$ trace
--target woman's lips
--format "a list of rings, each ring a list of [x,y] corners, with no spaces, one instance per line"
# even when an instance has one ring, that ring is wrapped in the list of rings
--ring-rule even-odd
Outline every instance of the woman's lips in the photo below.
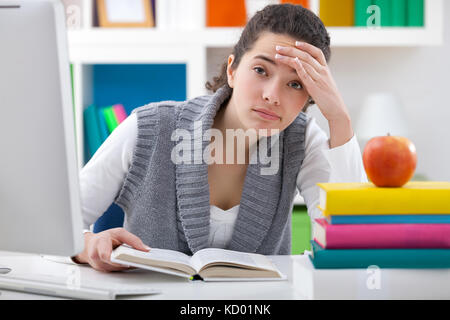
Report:
[[[264,119],[268,120],[272,120],[272,121],[276,120],[280,120],[280,117],[273,113],[265,109],[254,109],[254,110],[258,115]]]

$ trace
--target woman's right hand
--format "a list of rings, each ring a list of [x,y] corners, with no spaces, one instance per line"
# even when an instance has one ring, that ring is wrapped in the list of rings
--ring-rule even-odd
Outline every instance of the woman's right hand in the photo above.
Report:
[[[122,265],[116,264],[110,261],[112,250],[122,244],[127,244],[138,250],[147,252],[151,249],[145,245],[140,238],[129,232],[123,228],[114,228],[96,234],[89,232],[85,233],[85,246],[83,251],[72,259],[78,263],[87,263],[95,269],[103,272],[120,271],[130,268]]]

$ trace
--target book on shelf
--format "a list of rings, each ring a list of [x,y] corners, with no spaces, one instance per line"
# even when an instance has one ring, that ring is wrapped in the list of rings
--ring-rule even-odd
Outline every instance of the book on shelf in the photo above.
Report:
[[[92,156],[97,150],[103,142],[102,133],[98,125],[99,121],[99,118],[96,106],[94,105],[90,105],[83,111],[84,123],[84,131],[87,148],[89,155]]]
[[[377,266],[380,268],[450,268],[450,249],[434,248],[421,248],[381,249],[326,249],[321,247],[316,241],[311,240],[311,254],[310,259],[316,269],[363,268],[367,268],[371,266]]]
[[[418,215],[420,214],[413,215],[404,214],[400,215],[337,215],[327,216],[326,218],[329,224],[335,225],[346,224],[400,224],[404,223],[409,224],[419,223],[424,224],[439,224],[446,223],[450,224],[450,214],[442,214],[438,215],[432,214]]]
[[[117,104],[113,105],[114,114],[115,114],[118,124],[122,123],[127,117],[127,115],[123,105],[121,104]]]
[[[310,1],[313,1],[311,0],[281,0],[280,3],[289,3],[297,5],[300,5],[306,8],[310,9]]]
[[[366,27],[376,26],[375,19],[380,19],[379,24],[380,27],[405,27],[409,26],[420,27],[424,26],[424,0],[354,0],[354,12],[355,26]]]
[[[340,1],[332,0],[320,0],[319,5],[319,16],[326,27],[327,26],[354,26],[354,0],[338,0]]]
[[[393,2],[392,0],[373,0],[371,4],[378,6],[380,15],[379,17],[380,19],[380,26],[382,27],[391,26],[392,15],[392,11],[391,6]]]
[[[122,245],[113,250],[111,257],[111,261],[115,263],[140,268],[187,278],[198,276],[205,281],[254,281],[285,280],[288,278],[278,270],[268,257],[260,254],[240,252],[230,250],[213,248],[208,248],[197,251],[194,255],[190,256],[180,252],[172,250],[152,248],[149,252],[145,252],[134,249],[126,245]]]
[[[407,0],[407,12],[406,16],[407,24],[410,27],[423,27],[424,25],[424,0]]]
[[[373,13],[368,12],[368,8],[372,5],[372,0],[355,0],[354,3],[354,24],[355,26],[366,27],[368,26],[368,20],[372,14]]]
[[[247,17],[246,0],[229,0],[225,1],[221,0],[206,0],[206,27],[243,27],[247,21]]]
[[[102,108],[97,107],[96,110],[98,114],[98,124],[102,138],[102,142],[104,142],[107,138],[109,135],[109,131],[106,122],[103,112]]]
[[[112,131],[122,122],[126,119],[127,115],[125,109],[122,104],[117,104],[107,107],[99,107],[95,105],[90,105],[83,111],[84,121],[84,131],[87,148],[87,158],[92,157],[100,146],[107,138]]]
[[[328,224],[327,219],[316,219],[313,237],[316,242],[322,247],[328,249],[364,249],[377,248],[381,249],[394,248],[445,248],[450,249],[450,224],[372,224],[334,225]]]
[[[118,125],[119,124],[115,114],[112,106],[110,106],[102,109],[103,113],[107,126],[109,133],[112,133],[113,131]]]
[[[391,0],[391,18],[390,25],[396,27],[403,27],[407,26],[407,15],[406,17],[407,9],[406,11],[407,5],[407,0]]]
[[[420,214],[424,215],[431,214],[450,214],[450,182],[426,181],[411,181],[401,187],[397,188],[385,188],[377,187],[372,183],[317,183],[320,189],[319,196],[319,209],[323,211],[324,216],[337,215],[377,215]]]

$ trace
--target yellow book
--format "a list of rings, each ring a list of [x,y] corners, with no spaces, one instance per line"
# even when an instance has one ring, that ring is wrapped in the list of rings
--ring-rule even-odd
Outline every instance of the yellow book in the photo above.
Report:
[[[320,188],[320,196],[319,207],[325,216],[334,215],[385,215],[408,214],[450,214],[450,182],[422,181],[411,181],[399,188],[380,188],[371,183],[321,183],[317,184]]]
[[[354,0],[338,0],[340,1],[332,0],[320,0],[319,16],[323,22],[325,26],[354,26]]]

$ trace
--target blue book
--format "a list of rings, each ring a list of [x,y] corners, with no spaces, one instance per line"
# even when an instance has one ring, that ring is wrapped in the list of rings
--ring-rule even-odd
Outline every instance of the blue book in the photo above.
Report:
[[[100,131],[102,142],[104,142],[107,138],[109,135],[109,133],[106,122],[104,117],[102,108],[98,107],[100,108],[97,108],[98,119],[99,123],[98,123]]]
[[[450,249],[324,249],[316,242],[312,240],[311,243],[312,255],[310,258],[313,264],[316,269],[365,268],[374,265],[380,268],[450,268]]]
[[[396,224],[403,223],[407,224],[430,223],[436,224],[446,223],[450,223],[450,215],[440,214],[442,215],[343,215],[339,215],[331,216],[327,217],[328,223],[335,225],[342,224]]]

